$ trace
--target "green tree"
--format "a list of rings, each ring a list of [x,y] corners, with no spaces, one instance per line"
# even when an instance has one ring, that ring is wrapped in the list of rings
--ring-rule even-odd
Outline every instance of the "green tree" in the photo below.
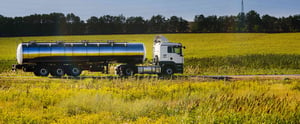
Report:
[[[100,33],[105,34],[120,33],[124,33],[124,26],[126,22],[126,18],[123,15],[117,16],[103,15],[105,16],[100,17],[98,20],[100,31]]]
[[[203,15],[196,15],[194,19],[194,22],[192,26],[192,32],[205,32],[205,24],[206,26],[205,21],[205,16]]]
[[[273,32],[277,32],[279,31],[278,29],[279,27],[277,26],[278,20],[276,17],[273,17],[268,15],[264,15],[263,17],[262,15],[262,25],[263,31],[269,33]]]
[[[256,11],[253,10],[249,11],[246,15],[246,19],[247,31],[250,32],[260,32],[261,30],[261,20],[260,16]]]
[[[151,33],[160,33],[167,32],[167,22],[165,18],[166,17],[164,17],[161,15],[155,15],[157,16],[152,16],[152,17],[148,22],[148,32]]]
[[[140,17],[130,17],[126,19],[126,33],[145,33],[147,29],[147,25],[145,19],[144,21],[143,17],[138,16]]]
[[[235,27],[237,27],[236,31],[239,32],[246,32],[247,31],[246,28],[246,18],[245,13],[241,12],[243,13],[239,13],[237,17],[237,26]]]
[[[87,28],[86,29],[88,34],[96,34],[100,33],[99,26],[98,18],[94,16],[90,17],[87,21],[87,25],[86,23]]]
[[[220,27],[219,24],[217,17],[218,16],[209,16],[205,19],[206,21],[205,20],[206,24],[205,26],[207,31],[208,32],[219,32]]]
[[[169,18],[171,19],[168,20],[168,32],[178,32],[179,22],[179,18],[177,16],[173,16]]]
[[[293,31],[295,32],[299,32],[300,30],[300,14],[298,15],[294,15],[292,18],[292,22],[291,22],[293,26]]]
[[[238,19],[234,16],[221,16],[218,18],[219,26],[219,32],[235,32],[236,24],[235,20],[236,20]]]
[[[292,30],[292,17],[291,16],[289,17],[283,17],[278,19],[279,26],[280,28],[279,27],[280,32],[291,32]]]
[[[179,19],[178,32],[188,32],[189,30],[189,22],[181,17]]]
[[[67,13],[66,19],[68,34],[82,34],[86,33],[84,31],[84,22],[79,19],[81,18],[77,16],[72,13],[68,14]]]

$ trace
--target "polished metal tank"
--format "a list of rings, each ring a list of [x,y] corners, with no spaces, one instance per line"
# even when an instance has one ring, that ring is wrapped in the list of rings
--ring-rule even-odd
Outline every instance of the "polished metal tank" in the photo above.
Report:
[[[27,43],[22,43],[18,45],[17,50],[17,60],[19,64],[28,63],[82,63],[93,62],[98,63],[96,62],[102,63],[106,62],[113,63],[123,63],[138,64],[142,63],[145,59],[146,51],[143,43],[128,43],[106,42],[89,42],[91,43],[86,42],[66,43],[61,42],[51,43],[43,43],[29,42]]]

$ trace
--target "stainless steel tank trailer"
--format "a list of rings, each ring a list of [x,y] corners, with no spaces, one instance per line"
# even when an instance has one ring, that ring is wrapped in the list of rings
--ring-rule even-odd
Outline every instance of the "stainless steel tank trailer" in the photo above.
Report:
[[[176,73],[183,73],[183,67],[184,59],[182,49],[184,48],[181,43],[174,43],[170,42],[163,36],[160,35],[155,37],[153,44],[153,63],[149,66],[139,66],[144,63],[146,59],[146,50],[143,43],[112,42],[89,42],[85,41],[81,42],[28,42],[20,43],[17,48],[16,57],[18,64],[13,65],[12,70],[22,69],[25,72],[32,72],[37,76],[46,76],[50,75],[60,77],[66,74],[69,76],[79,76],[83,70],[87,70],[95,72],[99,72],[108,73],[110,64],[121,63],[115,69],[116,74],[120,76],[132,76],[135,74],[157,74],[160,76],[170,76]]]

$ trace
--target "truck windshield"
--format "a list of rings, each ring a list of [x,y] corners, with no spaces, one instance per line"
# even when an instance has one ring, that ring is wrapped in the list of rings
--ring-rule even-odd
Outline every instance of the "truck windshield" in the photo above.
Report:
[[[180,46],[169,46],[168,49],[168,53],[175,53],[181,55],[182,55],[182,47]]]

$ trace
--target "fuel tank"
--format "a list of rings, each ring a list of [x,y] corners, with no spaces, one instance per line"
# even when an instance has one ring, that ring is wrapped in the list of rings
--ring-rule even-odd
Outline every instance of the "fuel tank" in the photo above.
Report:
[[[61,42],[51,43],[45,43],[29,42],[27,43],[22,43],[18,45],[17,50],[17,61],[19,64],[30,63],[82,63],[91,62],[100,63],[104,62],[115,63],[123,63],[138,64],[142,63],[145,59],[146,51],[143,43],[129,43],[107,42],[81,42],[65,43]]]

